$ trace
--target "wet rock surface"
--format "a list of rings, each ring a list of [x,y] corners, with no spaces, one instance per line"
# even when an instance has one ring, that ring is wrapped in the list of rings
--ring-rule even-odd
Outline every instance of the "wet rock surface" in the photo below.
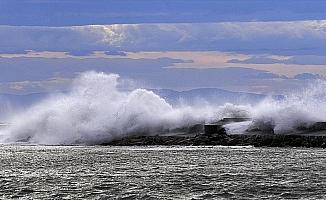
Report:
[[[311,147],[326,148],[326,136],[314,136],[292,135],[278,135],[274,134],[264,135],[232,135],[218,134],[212,135],[198,134],[193,136],[139,136],[129,137],[102,144],[103,145],[123,146],[146,145],[179,145],[192,146],[211,145],[234,146],[245,146],[249,145],[257,147]]]

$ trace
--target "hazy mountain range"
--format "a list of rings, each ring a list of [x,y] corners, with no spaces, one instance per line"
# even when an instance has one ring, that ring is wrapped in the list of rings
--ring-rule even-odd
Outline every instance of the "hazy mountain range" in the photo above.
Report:
[[[198,104],[204,102],[214,104],[223,104],[227,102],[237,104],[255,104],[264,99],[267,95],[260,94],[241,92],[234,92],[226,90],[214,88],[201,88],[184,91],[177,91],[169,89],[149,89],[160,96],[173,105],[182,103],[191,105]],[[21,95],[13,94],[0,94],[0,100],[2,107],[23,108],[30,106],[45,98],[50,94],[46,93],[32,93],[30,94]],[[273,98],[282,98],[282,96],[273,96]]]
[[[260,94],[241,92],[234,92],[226,90],[215,88],[198,88],[200,89],[195,89],[184,91],[178,91],[166,89],[160,89],[156,90],[156,89],[152,90],[152,91],[168,101],[168,102],[172,104],[176,104],[183,103],[192,105],[201,103],[206,102],[210,104],[214,104],[217,105],[226,103],[241,104],[256,104],[268,96]],[[276,99],[284,98],[280,95],[277,95],[272,97]]]

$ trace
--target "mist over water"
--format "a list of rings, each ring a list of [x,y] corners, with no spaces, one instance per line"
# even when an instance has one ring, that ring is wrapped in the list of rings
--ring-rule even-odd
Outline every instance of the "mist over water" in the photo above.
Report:
[[[225,117],[250,117],[254,121],[241,125],[245,128],[259,126],[271,126],[277,134],[281,134],[292,130],[299,126],[307,126],[313,122],[326,120],[326,83],[322,81],[315,82],[312,87],[288,96],[281,100],[266,99],[257,105],[234,105],[228,103],[224,105],[209,105],[205,104],[196,106],[181,105],[175,106],[169,104],[162,98],[150,91],[143,89],[137,89],[130,91],[119,89],[123,81],[117,74],[110,74],[91,72],[86,72],[77,77],[73,83],[70,92],[49,97],[26,111],[16,114],[8,120],[11,125],[6,129],[1,131],[1,137],[0,142],[7,143],[27,140],[32,143],[43,144],[95,144],[108,141],[126,136],[141,134],[142,135],[154,135],[170,131],[176,128],[187,127],[199,123],[210,123]],[[230,125],[229,130],[235,129]]]

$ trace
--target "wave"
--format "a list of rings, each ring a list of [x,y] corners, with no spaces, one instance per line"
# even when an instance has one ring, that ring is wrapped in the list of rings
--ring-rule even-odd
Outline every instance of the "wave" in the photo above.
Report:
[[[281,134],[292,130],[300,126],[306,126],[317,121],[322,121],[326,119],[326,83],[322,81],[317,82],[309,88],[288,96],[282,100],[266,99],[256,106],[246,105],[235,105],[228,103],[224,105],[212,105],[194,106],[182,105],[174,106],[153,92],[143,89],[137,89],[130,91],[120,89],[123,82],[119,75],[93,72],[85,72],[76,78],[71,87],[70,92],[49,97],[26,111],[14,115],[9,121],[11,125],[6,129],[1,131],[1,137],[0,142],[7,143],[22,141],[39,144],[97,144],[132,135],[154,135],[171,131],[177,128],[188,127],[200,123],[210,123],[226,117],[248,117],[254,119],[249,123],[236,124],[228,126],[229,132],[233,130],[244,130],[258,128],[262,129],[267,128],[272,129],[276,133]]]
[[[110,74],[91,72],[85,72],[75,79],[69,93],[52,96],[43,101],[24,112],[17,114],[9,120],[11,126],[2,132],[1,143],[21,141],[28,141],[32,143],[43,144],[75,144],[79,143],[94,144],[112,140],[116,138],[139,134],[149,135],[171,130],[177,128],[191,126],[192,124],[208,122],[214,119],[221,118],[223,108],[213,108],[213,106],[195,107],[185,106],[174,107],[157,95],[150,91],[143,89],[137,89],[128,92],[118,88],[123,81],[117,74]],[[235,106],[228,105],[224,108],[236,114],[244,108]]]
[[[249,125],[249,129],[253,129],[270,130],[277,134],[284,134],[294,132],[298,129],[303,128],[307,128],[316,122],[322,121],[326,121],[326,82],[323,80],[316,80],[307,87],[299,90],[288,95],[282,100],[266,99],[256,106],[254,108],[252,111],[252,116],[253,122]]]

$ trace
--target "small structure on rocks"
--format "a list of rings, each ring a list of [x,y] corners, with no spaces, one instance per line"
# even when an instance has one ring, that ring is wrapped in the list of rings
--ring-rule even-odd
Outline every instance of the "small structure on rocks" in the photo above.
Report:
[[[275,133],[266,134],[266,130],[262,130],[260,126],[251,133],[247,131],[242,134],[227,134],[224,125],[247,121],[251,121],[251,119],[245,118],[226,118],[211,124],[197,124],[193,126],[176,130],[186,133],[184,134],[165,135],[147,136],[134,136],[123,138],[105,143],[105,142],[101,145],[121,145],[125,146],[138,145],[223,145],[230,146],[239,145],[244,146],[251,145],[257,147],[313,147],[326,148],[326,122],[317,122],[307,127],[302,127],[303,130],[292,134],[273,134]],[[193,132],[196,134],[191,134]]]
[[[210,136],[215,135],[226,135],[226,131],[224,127],[223,126],[230,123],[240,122],[252,120],[249,118],[223,118],[215,123],[209,124],[205,124],[204,127],[204,135]]]
[[[224,134],[222,135],[226,134],[225,130],[221,125],[215,124],[205,124],[204,127],[204,134],[208,136],[210,136],[216,134],[220,135]]]

